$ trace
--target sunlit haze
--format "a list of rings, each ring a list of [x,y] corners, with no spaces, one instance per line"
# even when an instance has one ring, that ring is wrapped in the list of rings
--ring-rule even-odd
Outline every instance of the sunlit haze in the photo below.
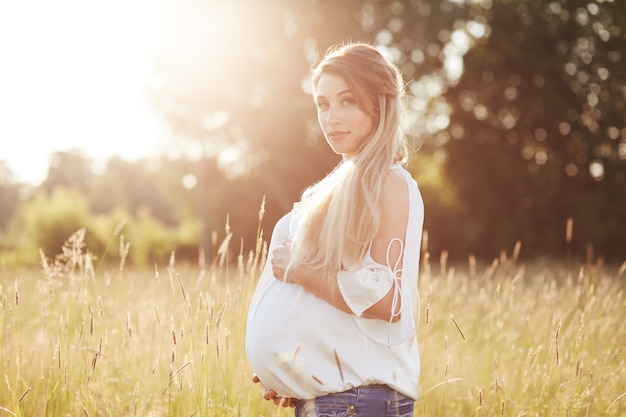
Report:
[[[82,148],[92,160],[101,161],[115,154],[128,159],[134,159],[158,152],[165,133],[161,123],[149,104],[148,89],[152,81],[150,55],[159,42],[165,0],[55,0],[0,0],[0,159],[7,163],[18,181],[38,184],[47,176],[49,154],[53,152]]]

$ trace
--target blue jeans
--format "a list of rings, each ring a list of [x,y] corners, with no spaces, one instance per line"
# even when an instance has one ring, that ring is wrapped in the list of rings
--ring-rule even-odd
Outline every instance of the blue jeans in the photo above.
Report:
[[[298,400],[295,411],[295,417],[413,417],[414,400],[401,394],[385,385],[368,385],[354,388],[343,392],[330,394],[310,400]]]

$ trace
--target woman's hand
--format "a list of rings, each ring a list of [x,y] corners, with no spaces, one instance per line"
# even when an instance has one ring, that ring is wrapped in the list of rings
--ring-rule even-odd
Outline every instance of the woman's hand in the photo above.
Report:
[[[291,248],[285,245],[276,246],[272,253],[272,259],[271,261],[273,270],[273,274],[276,279],[290,281],[285,279],[285,273],[291,257]]]
[[[264,400],[272,400],[276,406],[289,407],[294,408],[296,405],[296,400],[291,398],[287,398],[278,396],[274,390],[268,389],[261,383],[262,393]],[[255,383],[260,383],[260,380],[256,374],[254,374],[252,380]]]

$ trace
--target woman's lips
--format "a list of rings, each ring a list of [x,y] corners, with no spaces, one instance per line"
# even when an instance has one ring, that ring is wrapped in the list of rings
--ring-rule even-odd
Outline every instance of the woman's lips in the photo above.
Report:
[[[338,141],[342,139],[347,136],[349,132],[345,132],[333,131],[334,132],[329,132],[327,135],[330,140],[334,141]]]

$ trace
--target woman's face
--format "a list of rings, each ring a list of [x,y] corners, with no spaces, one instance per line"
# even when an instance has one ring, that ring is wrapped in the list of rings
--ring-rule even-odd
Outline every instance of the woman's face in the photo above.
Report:
[[[319,122],[328,143],[334,152],[343,156],[344,160],[349,159],[357,150],[362,141],[371,133],[374,125],[373,119],[362,110],[355,101],[353,93],[343,77],[328,73],[322,73],[318,80],[315,90],[315,101],[317,108]]]

